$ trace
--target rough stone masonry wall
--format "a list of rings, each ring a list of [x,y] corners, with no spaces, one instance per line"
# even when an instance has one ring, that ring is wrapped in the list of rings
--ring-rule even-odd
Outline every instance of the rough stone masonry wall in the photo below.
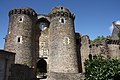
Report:
[[[120,31],[120,24],[117,24],[117,22],[113,22],[113,26],[112,37],[111,35],[112,40],[119,40],[119,36],[118,35]]]
[[[42,31],[41,30],[41,34],[39,38],[39,58],[43,58],[47,63],[47,71],[48,73],[49,64],[48,60],[49,54],[49,44],[48,39],[49,41],[49,35],[48,34],[49,28],[46,29]],[[39,60],[39,59],[38,58],[38,60]]]
[[[90,51],[91,49],[90,54],[93,56],[101,54],[104,54],[104,56],[108,54],[105,52],[107,52],[106,48],[107,49],[106,47],[108,46],[102,45],[96,44],[98,45],[91,46]]]
[[[88,36],[82,36],[81,39],[81,55],[82,67],[82,72],[85,72],[85,69],[84,64],[85,60],[89,58],[90,50],[90,40]]]
[[[49,73],[51,74],[47,77],[50,78],[46,80],[85,80],[84,77],[84,75],[80,73],[63,73],[59,74],[61,73],[57,73],[53,72],[55,73]]]
[[[82,67],[81,54],[80,47],[81,49],[81,37],[79,33],[75,33],[76,39],[76,47],[77,55],[78,63],[79,73],[82,73]]]
[[[5,46],[5,50],[12,52],[15,52],[16,54],[15,59],[15,63],[18,64],[22,64],[30,66],[28,67],[33,67],[32,60],[33,54],[35,54],[34,38],[33,29],[35,25],[34,21],[36,20],[36,12],[35,14],[34,10],[26,8],[24,9],[15,9],[10,11],[9,14],[9,29],[6,37]]]
[[[11,76],[11,70],[10,72],[11,67],[12,63],[13,65],[15,61],[15,53],[7,52],[9,51],[0,50],[0,80],[8,80],[8,77]]]
[[[49,37],[49,33],[48,35],[49,31],[48,33],[49,29],[50,28],[46,28],[46,29],[41,31],[41,34],[39,38],[39,57],[48,57],[48,53],[49,49],[48,51],[49,47],[49,42],[48,41]]]
[[[112,44],[108,44],[109,52],[110,59],[111,58],[120,58],[120,45]]]
[[[76,48],[75,34],[74,29],[74,21],[72,17],[71,19],[71,15],[69,11],[68,13],[67,10],[65,8],[57,7],[53,11],[57,13],[53,13],[53,15],[51,11],[50,17],[51,16],[50,33],[50,48],[49,53],[50,51],[49,61],[50,65],[49,66],[50,72],[67,73],[78,73],[78,71],[77,57]],[[63,20],[60,19],[62,18]],[[58,13],[56,12],[58,11]],[[62,12],[59,12],[60,11]],[[64,13],[65,12],[67,13]]]
[[[11,70],[11,76],[9,76],[8,80],[36,80],[34,74],[33,76],[34,72],[33,74],[33,69],[28,67],[29,66],[26,66],[18,64],[13,64],[11,67],[10,72]]]
[[[120,31],[116,28],[114,28],[112,34],[112,39],[115,40],[119,40],[118,34],[119,32]]]

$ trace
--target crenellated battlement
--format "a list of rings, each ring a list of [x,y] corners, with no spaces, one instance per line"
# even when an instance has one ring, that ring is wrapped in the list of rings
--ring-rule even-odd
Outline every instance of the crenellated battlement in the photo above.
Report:
[[[73,14],[66,8],[58,6],[58,7],[53,8],[51,12],[48,14],[50,17],[50,18],[55,17],[59,17],[57,16],[64,17],[69,17],[73,19],[75,19],[75,15]]]
[[[9,17],[14,14],[24,14],[32,16],[37,16],[37,14],[33,9],[29,8],[21,8],[17,9],[14,9],[10,11],[9,12]]]
[[[106,44],[113,44],[120,45],[120,41],[118,40],[106,40]]]

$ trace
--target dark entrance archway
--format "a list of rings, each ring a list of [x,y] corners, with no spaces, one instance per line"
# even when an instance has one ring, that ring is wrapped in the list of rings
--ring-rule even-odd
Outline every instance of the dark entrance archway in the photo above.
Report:
[[[42,77],[40,78],[46,78],[47,76],[46,77],[47,69],[47,62],[42,58],[38,61],[37,66],[37,71],[39,75],[40,76]]]

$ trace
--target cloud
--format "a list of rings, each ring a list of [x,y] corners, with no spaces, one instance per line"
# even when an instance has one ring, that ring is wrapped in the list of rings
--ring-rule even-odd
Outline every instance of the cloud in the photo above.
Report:
[[[113,28],[113,24],[109,27],[109,31],[112,33],[114,26]]]

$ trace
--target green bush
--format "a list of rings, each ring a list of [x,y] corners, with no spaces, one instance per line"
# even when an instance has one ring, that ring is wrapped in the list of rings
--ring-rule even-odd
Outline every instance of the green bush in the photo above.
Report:
[[[85,64],[85,76],[86,80],[120,80],[120,59],[105,59],[99,58],[95,58],[91,60],[89,60],[89,59],[85,61],[84,66]]]

